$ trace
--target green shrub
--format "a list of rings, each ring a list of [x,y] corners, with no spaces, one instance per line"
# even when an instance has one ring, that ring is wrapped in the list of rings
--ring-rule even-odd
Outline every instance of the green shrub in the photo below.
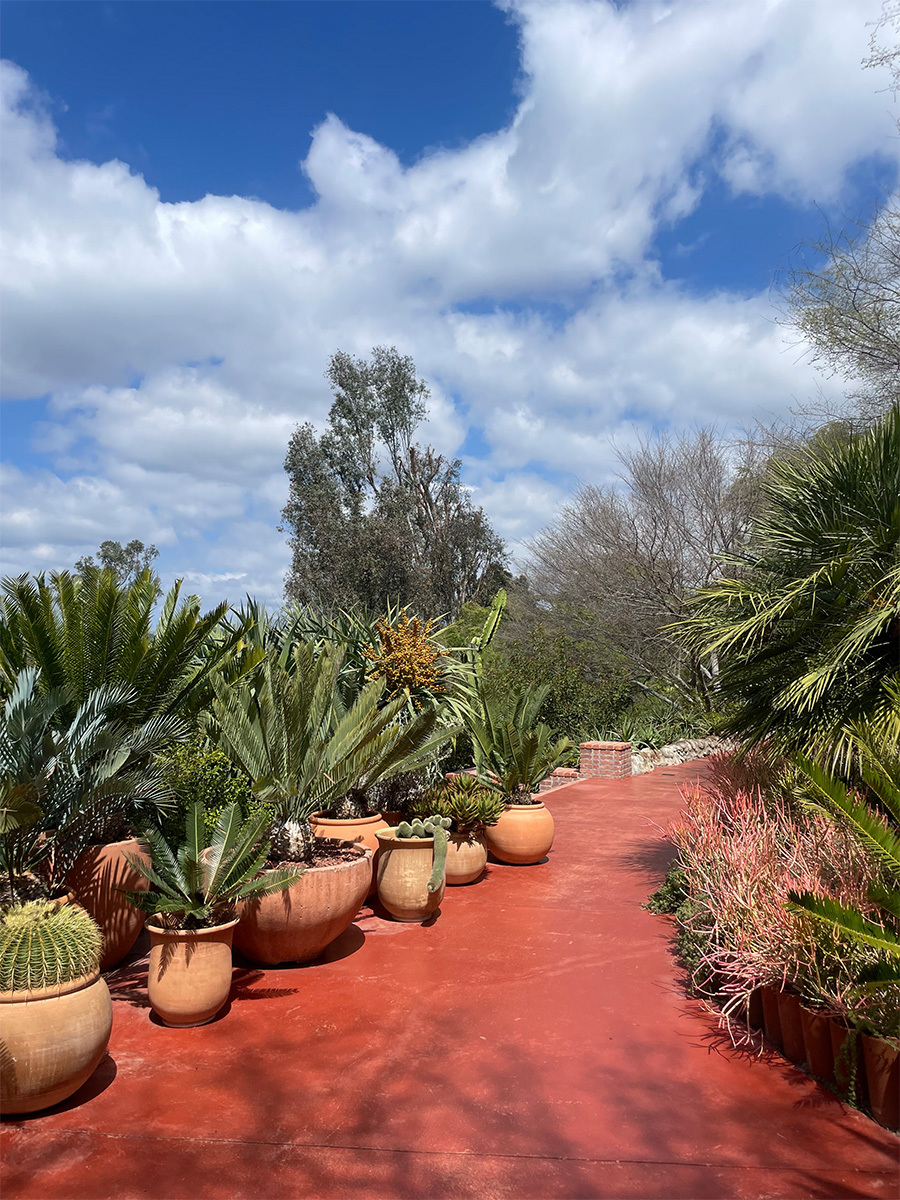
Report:
[[[220,813],[234,802],[245,819],[270,810],[253,795],[249,776],[235,766],[223,751],[206,743],[200,735],[195,735],[190,741],[173,747],[160,756],[164,779],[177,798],[176,808],[159,823],[165,840],[177,843],[184,830],[186,817],[194,804],[201,803],[206,813],[207,832],[212,835],[217,825]]]
[[[688,881],[683,867],[677,861],[669,869],[662,885],[650,895],[644,907],[655,914],[674,914],[688,897]]]

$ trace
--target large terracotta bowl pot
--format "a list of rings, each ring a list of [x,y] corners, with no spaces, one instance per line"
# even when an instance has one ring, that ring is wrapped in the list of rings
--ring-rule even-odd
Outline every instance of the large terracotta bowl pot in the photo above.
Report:
[[[97,970],[68,983],[41,989],[0,993],[0,1111],[5,1114],[30,1113],[58,1104],[76,1092],[90,1077],[106,1053],[112,1025],[112,1007],[108,987]]]
[[[351,861],[310,868],[285,891],[242,903],[240,911],[240,923],[235,932],[234,945],[250,960],[265,965],[274,965],[284,962],[305,962],[315,958],[350,925],[366,898],[371,882],[371,851],[361,847],[360,856]]]
[[[434,892],[427,892],[427,884],[433,870],[434,838],[397,838],[395,826],[377,833],[381,850],[377,875],[378,897],[382,905],[396,920],[406,922],[420,922],[428,918],[438,909],[444,894],[445,882]]]
[[[512,864],[532,864],[541,860],[552,847],[554,836],[554,823],[552,815],[542,802],[530,805],[508,805],[496,824],[485,829],[485,840],[489,851],[501,862]]]
[[[144,842],[134,839],[89,847],[79,855],[66,877],[66,884],[76,900],[100,926],[104,938],[100,970],[107,971],[118,965],[133,947],[144,925],[145,915],[129,903],[122,890],[147,890],[150,883],[131,868],[124,858],[125,853],[150,865],[149,849]]]
[[[318,812],[309,819],[315,837],[348,841],[373,851],[370,859],[371,879],[368,895],[374,895],[376,888],[376,878],[375,871],[379,847],[376,834],[379,829],[387,828],[390,824],[380,812],[372,816],[354,819],[338,819],[325,817]]]
[[[459,886],[474,882],[483,874],[487,861],[487,848],[483,834],[479,833],[462,834],[458,833],[450,833],[448,841],[448,846],[445,877],[447,886]]]
[[[236,918],[228,923],[203,929],[173,930],[148,922],[151,944],[148,980],[148,994],[152,1008],[165,1024],[177,1027],[191,1027],[205,1024],[214,1018],[228,998],[232,979],[232,937],[238,922]]]

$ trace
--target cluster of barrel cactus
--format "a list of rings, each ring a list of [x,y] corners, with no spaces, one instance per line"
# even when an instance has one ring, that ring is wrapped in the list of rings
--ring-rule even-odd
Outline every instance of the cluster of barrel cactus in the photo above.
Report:
[[[427,884],[427,892],[432,893],[439,889],[443,880],[448,846],[447,831],[451,825],[450,818],[437,815],[432,815],[422,819],[416,818],[411,822],[403,821],[396,829],[396,836],[403,839],[422,838],[434,838],[434,865]]]
[[[0,918],[0,992],[27,991],[62,985],[97,970],[102,944],[102,935],[98,926],[84,910],[78,906],[47,901],[35,901],[7,909]]]

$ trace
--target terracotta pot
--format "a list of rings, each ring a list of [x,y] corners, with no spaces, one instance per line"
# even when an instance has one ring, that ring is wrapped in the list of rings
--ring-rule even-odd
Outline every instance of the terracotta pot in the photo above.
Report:
[[[145,915],[126,900],[122,889],[147,890],[150,884],[129,866],[124,857],[126,853],[151,865],[147,844],[133,837],[125,841],[89,847],[79,855],[66,877],[66,884],[74,894],[76,900],[99,924],[104,936],[100,970],[107,971],[119,964],[133,947],[144,925]]]
[[[871,1111],[876,1122],[891,1130],[897,1131],[900,1124],[900,1052],[886,1041],[876,1036],[861,1034],[861,1043]]]
[[[328,818],[318,813],[311,816],[310,823],[315,837],[348,841],[373,851],[370,860],[371,881],[368,895],[375,895],[376,888],[375,865],[377,861],[378,845],[376,834],[377,830],[389,827],[390,823],[383,814],[378,813],[373,816],[349,820]]]
[[[812,1010],[800,1005],[801,1026],[805,1052],[805,1060],[811,1074],[829,1083],[834,1083],[834,1053],[832,1047],[830,1030],[831,1021],[825,1013]]]
[[[438,909],[444,894],[445,886],[444,880],[435,892],[429,893],[426,886],[433,870],[434,838],[396,838],[396,826],[377,833],[381,851],[378,866],[378,897],[381,903],[396,920],[406,922],[422,922]]]
[[[482,833],[471,833],[467,834],[451,833],[448,839],[448,847],[445,876],[446,886],[457,886],[467,884],[476,880],[483,874],[487,861],[487,847]]]
[[[751,993],[749,998],[747,1018],[750,1028],[760,1030],[764,1028],[764,1017],[761,990],[758,988]]]
[[[865,1104],[865,1069],[862,1061],[861,1038],[853,1036],[853,1031],[837,1020],[831,1019],[829,1026],[834,1062],[834,1079],[838,1088],[844,1096],[849,1096],[852,1077],[855,1073],[855,1095],[851,1097],[858,1106]],[[845,1050],[845,1043],[850,1039],[850,1048]]]
[[[771,985],[766,985],[759,990],[762,1004],[765,1035],[769,1042],[780,1050],[782,1046],[782,1034],[779,1014],[778,999],[779,992]]]
[[[799,996],[791,992],[781,991],[778,995],[778,1008],[782,1039],[782,1049],[786,1058],[795,1065],[800,1066],[806,1061],[801,1021]]]
[[[112,1006],[108,989],[98,970],[62,985],[29,991],[0,993],[0,1021],[2,1025],[2,1057],[0,1064],[0,1111],[5,1114],[31,1113],[59,1103],[73,1094],[87,1081],[106,1054],[112,1023]]]
[[[238,922],[236,918],[228,923],[203,929],[172,930],[147,922],[151,943],[148,982],[148,996],[155,1012],[166,1025],[177,1027],[194,1027],[211,1021],[227,1001],[232,981],[232,937]]]
[[[554,823],[552,815],[542,802],[530,805],[508,805],[496,825],[486,828],[485,839],[489,851],[502,862],[513,864],[532,864],[541,860],[551,848],[554,836]]]
[[[366,898],[371,880],[371,850],[361,848],[360,856],[352,861],[308,869],[291,887],[281,892],[242,903],[240,911],[240,923],[235,933],[235,946],[250,960],[265,965],[274,965],[284,962],[305,962],[315,958],[350,925]]]

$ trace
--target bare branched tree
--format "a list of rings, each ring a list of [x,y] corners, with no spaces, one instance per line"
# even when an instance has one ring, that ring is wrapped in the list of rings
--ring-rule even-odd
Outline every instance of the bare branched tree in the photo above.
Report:
[[[686,597],[695,588],[711,584],[728,556],[746,546],[758,493],[757,481],[766,452],[758,439],[751,436],[727,444],[709,428],[678,435],[667,434],[620,452],[620,487],[583,486],[557,520],[531,541],[535,591],[553,608],[592,626],[596,637],[610,639],[629,662],[637,680],[647,684],[661,675],[678,685],[683,694],[708,702],[708,681],[716,666],[688,656],[665,628],[682,615]]]

